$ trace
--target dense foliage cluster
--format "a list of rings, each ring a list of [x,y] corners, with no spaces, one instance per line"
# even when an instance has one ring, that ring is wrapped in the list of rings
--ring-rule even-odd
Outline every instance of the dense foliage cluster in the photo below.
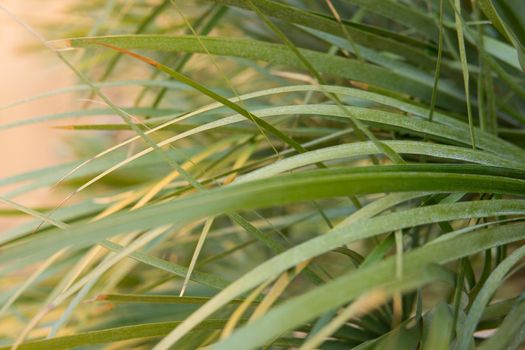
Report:
[[[56,119],[78,139],[71,146],[79,160],[0,180],[0,185],[15,184],[19,187],[0,197],[2,202],[33,217],[29,222],[0,234],[0,348],[39,349],[281,349],[517,349],[525,339],[525,294],[519,278],[523,273],[525,228],[525,2],[512,0],[283,0],[145,1],[110,0],[72,3],[71,16],[89,18],[66,27],[55,24],[42,31],[53,40],[43,43],[57,54],[56,65],[67,65],[77,76],[80,84],[29,99],[65,93],[81,94],[84,100],[77,110],[0,125],[0,130]],[[65,200],[46,210],[23,207],[16,197],[46,187]]]

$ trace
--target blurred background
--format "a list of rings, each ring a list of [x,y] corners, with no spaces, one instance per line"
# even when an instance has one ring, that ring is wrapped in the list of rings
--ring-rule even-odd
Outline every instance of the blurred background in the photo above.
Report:
[[[4,107],[12,102],[54,89],[70,85],[73,81],[71,74],[56,58],[54,54],[46,50],[35,37],[3,12],[0,10],[0,106]],[[0,143],[0,179],[67,160],[67,152],[59,146],[63,144],[64,132],[53,128],[52,124],[46,123],[5,130],[1,130]],[[47,23],[64,23],[56,20],[61,18],[66,8],[68,1],[45,2],[28,0],[5,0],[0,3],[32,26],[38,29]],[[4,124],[23,119],[67,110],[70,96],[60,95],[5,109],[0,108],[0,123]],[[31,206],[41,206],[51,202],[52,192],[44,189],[36,193],[31,193],[30,196],[15,198],[21,203]],[[0,218],[0,229],[4,229],[14,224],[19,219],[11,219]],[[11,189],[8,185],[0,187],[2,195]],[[4,205],[0,209],[7,209]]]

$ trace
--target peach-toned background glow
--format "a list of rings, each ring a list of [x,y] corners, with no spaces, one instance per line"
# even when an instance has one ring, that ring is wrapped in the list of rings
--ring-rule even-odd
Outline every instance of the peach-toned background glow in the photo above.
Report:
[[[0,11],[0,107],[13,101],[57,88],[70,85],[73,81],[71,75],[63,65],[55,58],[54,54],[45,50],[36,38],[4,13]],[[65,161],[63,147],[63,132],[53,129],[49,123],[6,130],[0,130],[0,179],[34,169]],[[41,24],[60,17],[65,1],[46,2],[30,0],[4,0],[0,3],[25,21],[38,29]],[[67,110],[70,96],[56,96],[0,111],[0,124],[36,116],[54,113]],[[29,206],[40,206],[49,204],[52,195],[49,191],[44,190],[13,199]],[[0,232],[18,220],[0,218]],[[9,188],[0,186],[0,194],[4,194]]]

